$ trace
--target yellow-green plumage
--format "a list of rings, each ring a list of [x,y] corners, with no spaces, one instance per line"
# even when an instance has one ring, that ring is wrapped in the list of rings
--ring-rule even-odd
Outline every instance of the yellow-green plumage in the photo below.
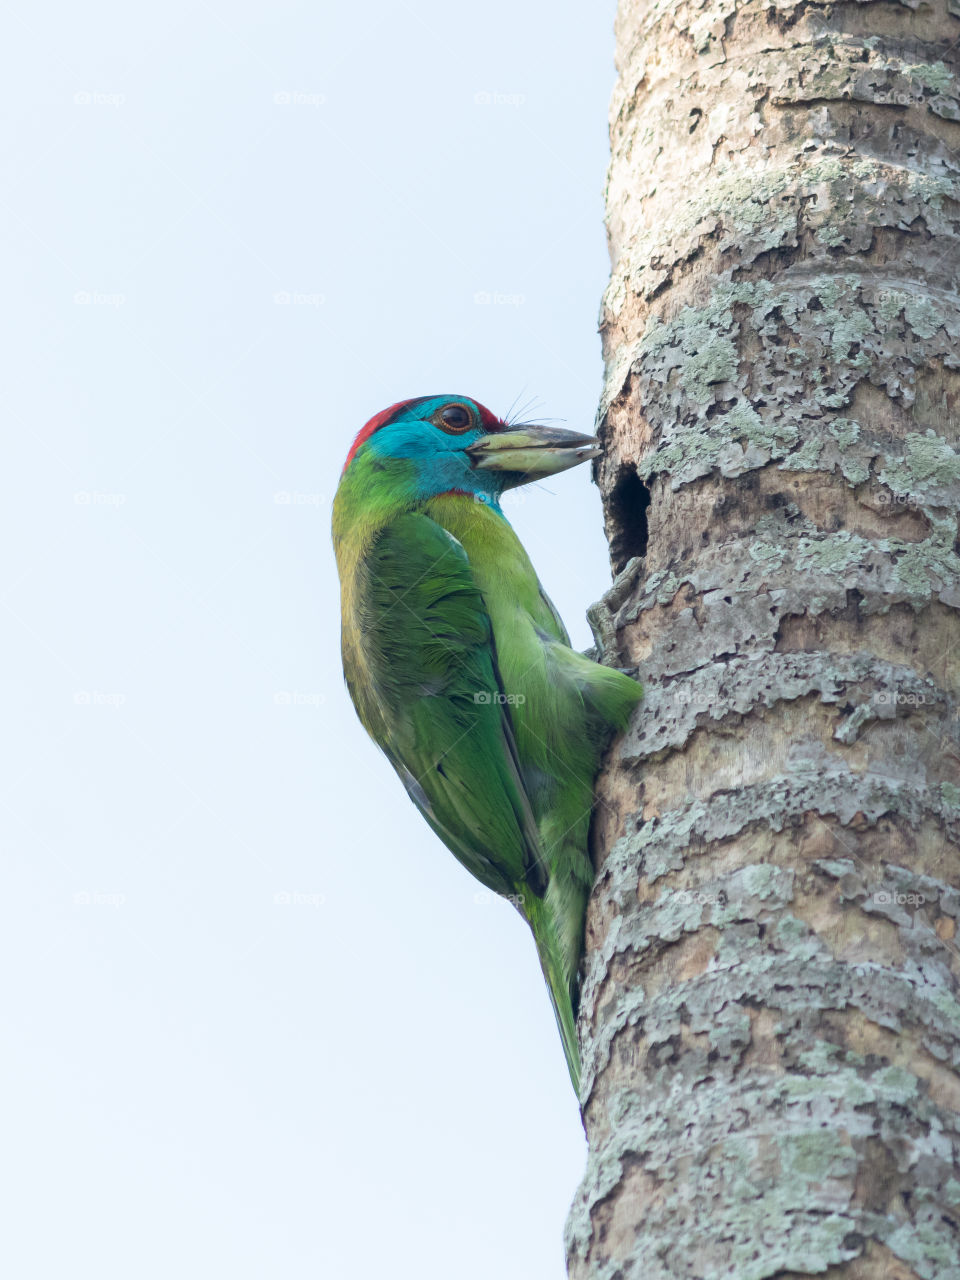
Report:
[[[528,556],[498,506],[499,490],[526,477],[501,466],[485,473],[475,460],[489,441],[497,462],[520,456],[506,451],[509,432],[477,404],[462,397],[435,397],[398,406],[401,415],[378,428],[351,458],[334,503],[334,536],[342,585],[344,668],[351,696],[366,730],[382,747],[427,821],[465,866],[486,886],[513,899],[531,926],[555,1010],[574,1087],[579,1088],[579,1060],[575,1024],[585,911],[593,876],[587,845],[596,770],[612,732],[623,728],[642,693],[635,680],[573,652],[562,623],[542,589]],[[441,412],[452,404],[478,415],[464,439],[449,439]]]

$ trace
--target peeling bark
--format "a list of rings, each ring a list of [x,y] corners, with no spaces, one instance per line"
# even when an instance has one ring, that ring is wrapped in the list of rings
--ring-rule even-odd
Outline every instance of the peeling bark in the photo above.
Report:
[[[602,660],[637,669],[648,696],[601,777],[594,835],[598,874],[590,906],[580,1022],[588,1167],[567,1222],[568,1263],[573,1280],[782,1280],[815,1274],[834,1280],[960,1280],[960,616],[960,0],[864,0],[831,5],[799,0],[620,0],[607,213],[613,267],[601,314],[606,374],[599,418],[606,453],[597,466],[616,581],[590,615]]]

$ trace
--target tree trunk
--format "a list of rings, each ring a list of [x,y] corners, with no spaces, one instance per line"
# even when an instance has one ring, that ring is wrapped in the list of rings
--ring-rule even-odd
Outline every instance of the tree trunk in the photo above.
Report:
[[[960,1275],[960,1016],[956,919],[960,909],[960,568],[956,521],[960,502],[960,159],[959,0],[818,4],[806,0],[620,3],[608,215],[613,270],[601,317],[607,372],[600,416],[606,451],[599,472],[616,581],[593,615],[606,661],[639,669],[647,700],[601,776],[595,834],[598,876],[590,907],[580,1023],[589,1165],[568,1219],[568,1254],[573,1280],[753,1279],[824,1275],[833,1280],[956,1280]]]

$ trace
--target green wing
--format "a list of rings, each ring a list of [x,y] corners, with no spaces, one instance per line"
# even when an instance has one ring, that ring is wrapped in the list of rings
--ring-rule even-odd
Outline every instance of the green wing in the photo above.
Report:
[[[365,671],[347,671],[349,688],[363,724],[387,754],[415,803],[435,831],[471,873],[495,892],[509,894],[527,886],[539,897],[545,892],[548,876],[532,811],[521,778],[512,728],[498,675],[491,623],[461,543],[426,515],[409,512],[388,525],[365,560],[359,618]]]
[[[552,629],[553,637],[566,646],[570,647],[570,638],[562,619],[552,601],[540,585],[539,591],[541,600],[554,625]]]

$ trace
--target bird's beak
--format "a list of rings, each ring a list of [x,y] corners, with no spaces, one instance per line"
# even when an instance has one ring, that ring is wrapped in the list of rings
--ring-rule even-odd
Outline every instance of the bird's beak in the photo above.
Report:
[[[600,455],[601,449],[596,438],[564,429],[533,425],[486,434],[467,447],[466,452],[475,468],[510,473],[507,487],[515,487],[548,475],[555,474]]]

